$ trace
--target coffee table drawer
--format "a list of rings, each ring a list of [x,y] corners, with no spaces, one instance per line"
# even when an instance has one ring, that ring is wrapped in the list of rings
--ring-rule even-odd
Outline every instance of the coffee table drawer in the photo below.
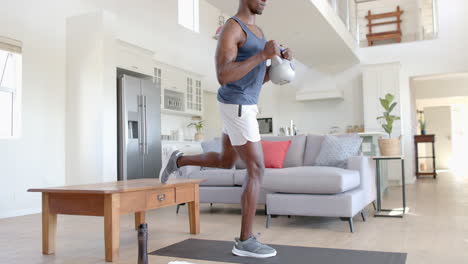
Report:
[[[155,191],[151,191],[147,192],[146,198],[147,202],[147,207],[150,209],[157,208],[161,207],[175,204],[175,191],[174,187],[169,189],[164,189]]]
[[[194,200],[194,190],[193,186],[184,186],[182,187],[177,187],[176,190],[176,202],[177,204],[189,202]]]

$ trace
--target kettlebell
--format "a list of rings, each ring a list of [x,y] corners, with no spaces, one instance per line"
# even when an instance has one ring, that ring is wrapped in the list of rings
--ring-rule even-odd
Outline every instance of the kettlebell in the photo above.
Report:
[[[276,56],[271,59],[271,66],[269,70],[269,76],[271,81],[275,84],[282,85],[290,83],[294,79],[295,75],[295,71],[293,66],[291,62],[278,56]]]

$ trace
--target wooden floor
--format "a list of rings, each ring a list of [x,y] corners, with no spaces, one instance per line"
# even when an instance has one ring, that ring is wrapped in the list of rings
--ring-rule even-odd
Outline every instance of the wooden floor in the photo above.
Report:
[[[419,179],[416,184],[408,186],[408,202],[409,212],[404,219],[373,218],[369,216],[373,211],[372,206],[367,207],[368,221],[364,223],[357,215],[355,219],[355,234],[349,233],[347,223],[335,218],[303,217],[285,217],[273,218],[270,229],[264,229],[265,218],[262,209],[258,211],[255,228],[260,233],[260,240],[267,243],[317,247],[404,252],[408,253],[408,264],[442,264],[468,263],[468,175],[453,175],[449,173],[441,173],[437,179],[428,178]],[[0,220],[0,263],[104,263],[103,219],[98,217],[66,216],[60,215],[58,219],[57,242],[57,251],[55,255],[45,256],[41,255],[41,219],[39,214]],[[176,216],[174,207],[149,212],[147,216],[150,237],[149,250],[154,250],[190,238],[186,207],[182,208],[180,214]],[[215,204],[211,211],[209,205],[201,205],[201,234],[195,237],[204,239],[231,240],[238,235],[240,220],[240,210],[236,207]],[[122,216],[121,225],[121,259],[118,263],[136,263],[137,246],[136,233],[133,229],[133,215]],[[384,207],[400,207],[399,198],[399,189],[390,189],[384,200]],[[177,259],[157,256],[150,256],[150,264],[166,263]],[[215,263],[195,260],[184,260],[194,263]]]

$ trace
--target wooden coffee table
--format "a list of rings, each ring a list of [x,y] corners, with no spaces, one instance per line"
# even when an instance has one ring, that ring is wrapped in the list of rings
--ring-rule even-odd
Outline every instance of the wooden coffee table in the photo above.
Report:
[[[158,179],[137,179],[139,180],[120,181],[94,184],[35,189],[29,189],[28,192],[42,192],[42,242],[43,254],[53,254],[55,250],[55,243],[57,219],[57,214],[99,216],[104,216],[105,254],[106,261],[111,262],[117,260],[119,256],[120,220],[120,215],[131,213],[135,213],[135,229],[140,224],[145,222],[145,211],[183,203],[188,203],[190,234],[199,234],[200,230],[199,217],[199,184],[205,180],[184,180],[178,179],[170,180],[165,184],[161,184]]]

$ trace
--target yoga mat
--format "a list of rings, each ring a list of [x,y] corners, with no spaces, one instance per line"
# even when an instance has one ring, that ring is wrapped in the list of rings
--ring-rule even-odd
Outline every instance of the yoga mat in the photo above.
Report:
[[[242,257],[234,256],[231,252],[234,242],[228,241],[207,240],[197,239],[188,239],[183,241],[155,251],[149,254],[154,255],[176,257],[188,259],[214,261],[231,263],[254,264],[307,264],[311,263],[326,264],[406,264],[407,253],[398,253],[371,251],[351,250],[327,248],[305,247],[281,245],[270,245],[278,251],[277,256],[265,259]]]

